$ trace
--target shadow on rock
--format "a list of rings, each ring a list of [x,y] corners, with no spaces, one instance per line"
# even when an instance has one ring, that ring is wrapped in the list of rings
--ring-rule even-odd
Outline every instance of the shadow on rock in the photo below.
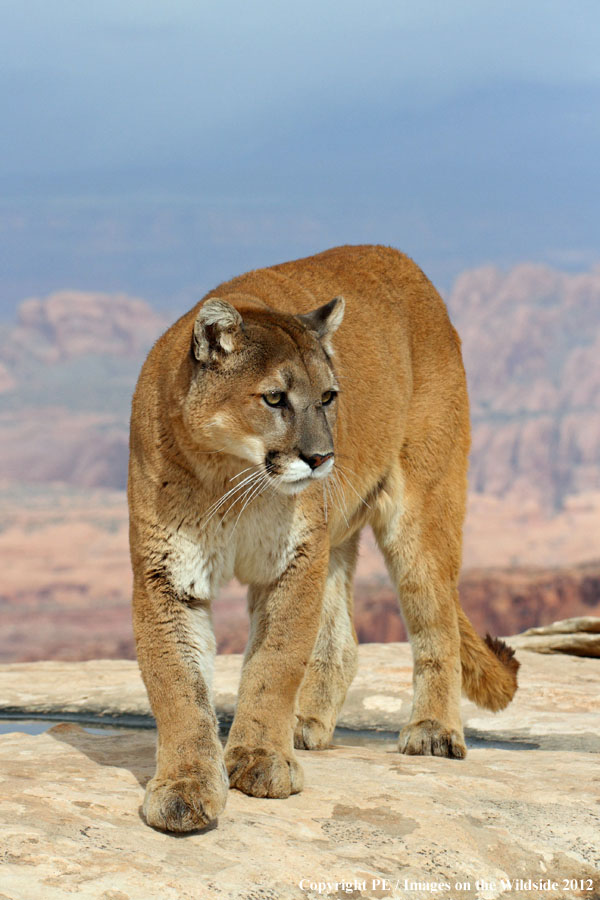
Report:
[[[90,733],[76,723],[61,723],[51,728],[47,733],[52,738],[71,747],[87,756],[90,760],[99,765],[127,769],[132,773],[143,788],[155,772],[156,736],[155,731],[141,732],[129,732],[125,730],[117,734],[103,735]]]

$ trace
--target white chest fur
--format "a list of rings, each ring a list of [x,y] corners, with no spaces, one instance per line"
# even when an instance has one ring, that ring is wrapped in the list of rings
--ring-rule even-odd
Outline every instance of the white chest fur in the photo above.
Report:
[[[235,576],[244,584],[270,584],[279,577],[291,561],[295,548],[302,539],[302,516],[296,515],[293,503],[261,498],[256,504],[251,504],[239,518],[233,514],[213,523],[207,529],[185,527],[171,534],[169,564],[172,585],[176,590],[190,597],[209,600],[215,597],[221,585]]]
[[[215,540],[212,534],[189,529],[173,533],[170,542],[169,567],[172,584],[176,591],[187,596],[208,600],[215,596],[221,583],[233,576],[233,554],[228,546]]]
[[[236,539],[235,570],[236,577],[243,583],[260,585],[271,583],[279,577],[290,563],[295,549],[302,539],[301,517],[294,513],[294,504],[286,502],[281,503],[266,499],[248,509],[236,527],[239,532]]]

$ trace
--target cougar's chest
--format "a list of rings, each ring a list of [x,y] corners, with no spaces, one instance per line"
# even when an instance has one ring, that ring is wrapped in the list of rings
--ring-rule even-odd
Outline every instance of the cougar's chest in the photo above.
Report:
[[[234,573],[234,549],[225,541],[219,539],[220,536],[190,530],[186,532],[179,532],[172,537],[169,547],[169,566],[171,580],[175,589],[181,594],[199,599],[210,599],[215,597],[221,585],[232,578]]]
[[[246,509],[239,518],[234,515],[215,522],[210,529],[181,529],[172,535],[169,544],[169,565],[171,581],[176,590],[184,595],[200,598],[214,598],[222,585],[235,576],[244,584],[267,585],[277,580],[289,564],[300,535],[299,524],[282,503],[272,502],[257,503],[255,507]]]
[[[294,516],[290,515],[286,508],[275,502],[265,502],[252,509],[247,510],[236,526],[235,543],[235,576],[244,584],[270,584],[284,572],[293,556],[293,552],[298,540],[299,528]]]

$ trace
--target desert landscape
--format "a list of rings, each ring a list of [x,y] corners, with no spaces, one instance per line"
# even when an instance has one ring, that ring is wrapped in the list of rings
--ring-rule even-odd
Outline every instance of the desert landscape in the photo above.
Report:
[[[146,350],[169,322],[142,299],[122,295],[65,291],[22,302],[16,320],[0,330],[0,549],[4,562],[0,597],[4,626],[0,639],[0,660],[7,662],[46,659],[77,660],[134,656],[129,607],[131,583],[127,543],[126,479],[129,401]],[[524,264],[505,272],[490,266],[462,273],[446,302],[461,337],[470,389],[473,427],[470,490],[461,591],[462,603],[479,631],[506,635],[566,617],[600,613],[600,269],[573,275],[539,265]],[[355,588],[357,634],[362,642],[404,641],[406,635],[392,588],[371,533],[363,535]],[[233,582],[224,589],[213,611],[220,652],[241,652],[247,636],[244,588]]]

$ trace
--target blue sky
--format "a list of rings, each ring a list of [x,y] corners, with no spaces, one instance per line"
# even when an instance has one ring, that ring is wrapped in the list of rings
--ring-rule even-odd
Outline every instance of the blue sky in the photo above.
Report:
[[[600,7],[597,2],[400,2],[211,3],[105,0],[101,3],[28,0],[3,5],[0,41],[0,95],[3,112],[0,217],[3,249],[0,312],[5,318],[22,297],[65,287],[131,291],[164,306],[183,307],[222,279],[249,268],[303,255],[340,243],[377,242],[393,244],[411,254],[445,291],[461,269],[490,261],[505,266],[527,258],[566,268],[586,268],[599,261],[600,57]]]

